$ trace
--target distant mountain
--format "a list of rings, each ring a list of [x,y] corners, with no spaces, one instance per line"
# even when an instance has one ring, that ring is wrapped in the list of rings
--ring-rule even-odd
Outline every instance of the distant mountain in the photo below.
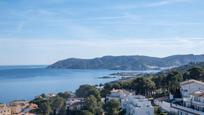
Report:
[[[192,62],[194,63],[199,62],[204,62],[204,55],[196,55],[190,54],[188,55],[175,55],[167,57],[162,58],[145,56],[141,56],[137,55],[133,56],[106,56],[99,58],[89,59],[85,59],[71,58],[59,61],[47,67],[50,68],[54,68],[73,69],[102,69],[121,70],[148,70],[167,68],[180,66],[185,65]]]

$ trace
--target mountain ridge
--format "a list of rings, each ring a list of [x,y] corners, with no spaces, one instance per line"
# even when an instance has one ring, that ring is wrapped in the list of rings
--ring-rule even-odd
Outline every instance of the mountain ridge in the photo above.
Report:
[[[204,56],[203,54],[199,55],[189,54],[185,54],[187,55],[174,55],[161,58],[162,57],[157,57],[138,55],[132,55],[126,56],[128,55],[118,56],[108,56],[98,57],[90,59],[72,58],[70,58],[58,61],[53,64],[48,66],[47,68],[64,69],[102,69],[121,70],[140,70],[159,69],[173,67],[185,65],[192,62],[194,63],[199,62],[204,62]]]

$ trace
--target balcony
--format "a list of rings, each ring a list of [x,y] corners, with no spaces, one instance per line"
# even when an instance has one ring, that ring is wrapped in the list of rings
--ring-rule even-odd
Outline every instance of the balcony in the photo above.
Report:
[[[196,108],[192,105],[193,106],[185,106],[183,102],[184,101],[179,101],[181,102],[175,102],[171,103],[171,107],[176,109],[182,111],[193,114],[202,115],[204,114],[204,109],[200,110]]]

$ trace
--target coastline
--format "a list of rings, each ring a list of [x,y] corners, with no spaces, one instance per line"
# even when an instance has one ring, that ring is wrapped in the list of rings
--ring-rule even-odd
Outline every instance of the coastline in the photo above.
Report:
[[[116,76],[109,78],[103,78],[99,79],[99,77],[108,76],[113,73],[121,72],[125,72],[124,71],[116,70],[91,70],[61,69],[51,69],[39,68],[29,67],[29,70],[24,67],[20,66],[21,67],[14,68],[2,69],[0,73],[0,86],[2,87],[0,90],[3,95],[0,96],[0,102],[7,103],[13,100],[23,100],[21,99],[29,100],[33,99],[36,95],[40,95],[42,93],[48,93],[52,92],[54,93],[66,91],[70,91],[74,92],[79,86],[83,84],[98,85],[110,82],[114,82],[120,80],[121,80],[122,76]]]

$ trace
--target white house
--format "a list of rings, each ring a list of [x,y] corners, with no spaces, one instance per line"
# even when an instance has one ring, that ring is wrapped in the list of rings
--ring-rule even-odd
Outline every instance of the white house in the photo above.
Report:
[[[199,81],[191,79],[192,80],[188,80],[180,83],[180,88],[181,86],[180,90],[183,98],[184,97],[189,97],[190,95],[191,94],[195,92],[195,91],[204,90],[204,82]]]
[[[119,100],[121,104],[121,108],[126,110],[126,115],[154,115],[154,109],[151,104],[151,103],[148,99],[143,96],[139,95],[135,95],[132,93],[125,90],[115,90],[115,89],[111,91],[111,94],[106,97],[107,102],[108,101],[113,99],[118,100]]]
[[[77,110],[81,109],[81,108],[84,104],[84,100],[85,102],[84,98],[68,98],[66,102],[66,108],[69,110]]]
[[[204,113],[204,91],[198,91],[194,92],[192,95],[191,93],[192,98],[191,96],[192,99],[192,103],[191,104],[193,105],[196,110],[203,111]]]
[[[189,81],[185,81],[181,83],[180,84],[180,89],[182,96],[182,98],[180,99],[174,100],[172,104],[170,105],[174,108],[178,110],[178,115],[204,115],[204,83],[200,81],[192,80],[187,80]]]
[[[113,99],[121,101],[121,100],[126,98],[127,96],[132,95],[134,94],[130,92],[125,90],[117,89],[118,90],[114,89],[113,89],[110,94],[111,95],[107,95],[106,98],[106,100],[109,101]]]
[[[134,95],[136,96],[128,96],[127,101],[124,102],[124,106],[123,106],[126,111],[126,114],[129,115],[154,115],[154,109],[149,100],[143,96],[139,95]]]
[[[177,110],[171,107],[171,104],[169,98],[171,99],[171,94],[168,98],[168,96],[164,97],[162,97],[154,99],[154,104],[160,107],[160,110],[164,112],[175,113],[177,113]]]

